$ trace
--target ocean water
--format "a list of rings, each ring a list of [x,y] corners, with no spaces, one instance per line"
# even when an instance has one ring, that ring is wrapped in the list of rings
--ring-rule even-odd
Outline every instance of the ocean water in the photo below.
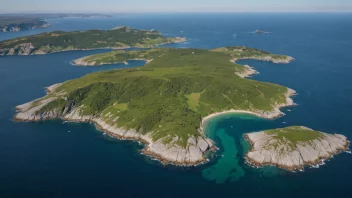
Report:
[[[93,29],[110,29],[116,26],[125,25],[142,29],[157,29],[168,36],[184,36],[189,39],[186,43],[167,45],[180,48],[190,47],[207,49],[232,45],[244,45],[293,56],[296,60],[289,64],[275,64],[257,61],[238,61],[242,64],[249,64],[261,73],[252,79],[285,85],[296,90],[299,94],[293,98],[298,106],[282,109],[287,115],[275,120],[267,120],[245,114],[227,114],[214,118],[207,123],[206,134],[216,141],[220,151],[212,155],[212,161],[208,164],[198,167],[186,168],[164,166],[140,154],[141,145],[135,142],[115,140],[98,131],[91,124],[65,123],[59,120],[36,123],[15,123],[11,119],[15,112],[15,106],[45,95],[44,87],[97,71],[128,67],[138,67],[144,65],[144,61],[132,61],[127,65],[121,64],[98,67],[78,67],[70,65],[70,61],[86,55],[108,51],[103,50],[66,52],[39,56],[15,57],[0,57],[0,197],[112,197],[266,197],[352,197],[351,170],[352,154],[342,153],[328,161],[325,165],[318,168],[307,168],[304,172],[294,173],[280,170],[273,167],[253,168],[245,164],[243,157],[249,145],[243,140],[243,133],[293,125],[302,125],[329,133],[340,133],[352,139],[351,123],[352,97],[352,57],[350,53],[352,46],[352,14],[318,14],[310,13],[284,14],[280,13],[274,14],[212,14],[126,14],[104,19],[82,19],[74,18],[49,20],[52,26],[46,29],[39,29],[14,33],[0,33],[1,40],[48,31],[59,30],[67,31]],[[258,29],[263,29],[273,34],[258,35],[250,33]]]

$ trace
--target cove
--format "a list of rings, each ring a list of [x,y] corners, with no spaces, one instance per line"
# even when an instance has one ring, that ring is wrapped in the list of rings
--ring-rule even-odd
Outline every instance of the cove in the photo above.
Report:
[[[204,126],[204,131],[206,136],[215,141],[215,144],[220,150],[212,154],[213,161],[201,170],[203,178],[218,184],[229,182],[235,182],[241,179],[246,173],[255,171],[260,172],[265,176],[270,176],[274,175],[278,172],[277,168],[269,167],[261,168],[257,170],[246,164],[244,159],[245,155],[250,148],[250,144],[243,139],[243,134],[250,132],[254,132],[276,127],[278,126],[282,126],[280,119],[274,120],[267,120],[250,114],[234,113],[225,113],[205,121]]]

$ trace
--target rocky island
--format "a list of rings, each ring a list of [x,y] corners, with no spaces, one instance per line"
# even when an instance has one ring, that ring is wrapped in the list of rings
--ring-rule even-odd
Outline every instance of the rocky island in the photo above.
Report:
[[[122,49],[134,47],[137,48],[148,48],[163,44],[177,42],[181,42],[185,41],[185,38],[167,38],[162,36],[158,31],[154,30],[149,31],[139,30],[124,26],[105,31],[101,30],[76,31],[72,32],[55,31],[55,32],[44,33],[31,36],[17,38],[0,42],[0,56],[13,55],[37,55],[57,52],[77,50],[86,50],[107,48],[114,49]]]
[[[269,130],[260,132],[245,134],[246,140],[250,142],[252,146],[252,150],[247,153],[246,158],[249,163],[256,166],[272,165],[292,171],[301,170],[306,166],[315,166],[322,163],[325,160],[342,151],[348,151],[349,142],[345,136],[338,134],[328,134],[310,129],[302,126],[293,126],[285,128]]]
[[[256,30],[255,33],[258,34],[264,34],[267,33],[263,30]]]
[[[93,122],[101,130],[116,138],[137,140],[145,143],[144,153],[168,164],[195,165],[208,161],[204,153],[214,148],[213,141],[206,137],[203,131],[203,121],[221,112],[246,112],[267,118],[274,118],[282,115],[281,107],[293,105],[291,97],[295,92],[289,88],[275,84],[257,81],[244,78],[248,68],[235,63],[232,59],[251,58],[285,63],[293,59],[288,56],[271,54],[270,53],[240,46],[242,47],[226,47],[212,50],[198,49],[179,49],[159,48],[146,50],[126,51],[121,50],[89,56],[75,61],[76,64],[89,65],[97,65],[124,62],[135,59],[149,61],[146,65],[138,68],[122,69],[92,73],[77,79],[71,80],[61,84],[57,84],[47,88],[48,94],[44,97],[16,107],[18,114],[13,118],[17,121],[38,121],[50,119],[60,119],[78,122]],[[128,29],[124,28],[118,31],[124,31]]]

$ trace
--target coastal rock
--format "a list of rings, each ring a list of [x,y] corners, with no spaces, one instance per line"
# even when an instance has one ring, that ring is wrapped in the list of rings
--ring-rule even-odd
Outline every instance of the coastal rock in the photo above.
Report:
[[[62,85],[62,83],[59,83],[52,85],[48,87],[46,87],[46,90],[48,94],[54,92],[56,89],[57,88],[61,85]]]
[[[38,113],[40,109],[56,99],[58,98],[56,97],[52,97],[48,98],[44,98],[20,105],[15,108],[19,111],[19,113],[15,115],[14,119],[24,121],[38,121],[51,118],[57,118],[58,116],[58,112],[52,111],[42,113]]]
[[[249,163],[256,166],[273,165],[290,170],[302,170],[304,166],[315,166],[323,162],[323,160],[328,159],[332,156],[342,151],[347,151],[348,149],[349,142],[345,136],[338,134],[328,134],[312,130],[305,127],[297,126],[291,127],[246,134],[245,137],[252,145],[252,149],[247,153],[246,158]]]
[[[253,75],[258,74],[260,73],[253,68],[248,65],[244,65],[244,69],[245,68],[243,72],[237,72],[236,74],[241,77],[244,78],[251,77]]]
[[[12,48],[8,48],[0,49],[0,54],[1,56],[8,55],[30,55],[31,53],[35,48],[32,43],[22,43],[17,45]]]
[[[84,57],[77,59],[72,62],[73,65],[86,66],[96,66],[96,62],[95,61],[91,61],[90,63],[90,61],[86,61],[86,59],[89,57]]]
[[[238,59],[242,60],[251,59],[256,60],[270,62],[277,64],[287,64],[293,61],[294,60],[296,60],[292,57],[290,56],[280,57],[276,57],[278,58],[271,56],[254,56],[250,57],[242,57]],[[235,61],[237,60],[236,58]]]

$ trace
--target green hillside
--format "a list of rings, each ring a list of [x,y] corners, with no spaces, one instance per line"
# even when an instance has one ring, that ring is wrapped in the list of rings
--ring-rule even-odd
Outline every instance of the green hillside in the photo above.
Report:
[[[147,47],[153,47],[157,45],[166,43],[177,42],[180,38],[164,38],[159,32],[154,30],[150,31],[138,30],[127,27],[120,27],[107,31],[103,30],[97,30],[79,31],[69,32],[57,31],[13,39],[0,42],[0,55],[20,55],[43,54],[62,51],[82,49],[109,48],[115,48],[138,47],[142,48]]]
[[[272,111],[275,105],[285,103],[287,88],[279,85],[252,80],[239,77],[236,73],[243,72],[244,67],[229,61],[233,58],[226,53],[199,49],[173,49],[162,48],[138,51],[114,51],[106,54],[94,55],[85,59],[98,61],[98,59],[105,63],[123,62],[128,59],[147,59],[152,61],[140,68],[114,70],[94,73],[66,82],[45,98],[59,97],[36,112],[38,115],[50,111],[58,111],[63,115],[68,108],[81,108],[81,115],[93,115],[103,118],[107,123],[120,127],[137,129],[140,133],[153,132],[153,138],[157,139],[170,135],[170,139],[175,136],[180,137],[179,144],[185,145],[189,136],[193,135],[198,136],[201,118],[215,112],[232,109],[256,111]]]

